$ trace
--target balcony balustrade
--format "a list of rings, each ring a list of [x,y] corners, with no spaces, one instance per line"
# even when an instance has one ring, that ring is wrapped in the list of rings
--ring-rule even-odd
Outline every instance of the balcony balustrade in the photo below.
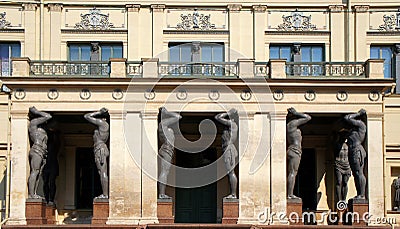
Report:
[[[297,77],[311,79],[322,78],[331,79],[362,78],[383,79],[383,60],[368,60],[365,62],[287,62],[284,60],[271,60],[268,62],[256,62],[251,59],[240,59],[236,62],[206,63],[181,63],[161,62],[157,59],[143,59],[140,61],[128,61],[122,58],[116,59],[112,59],[108,62],[89,62],[47,61],[30,61],[29,58],[14,58],[12,61],[12,70],[11,75],[2,74],[3,77],[25,77],[29,76],[48,77],[100,77],[121,78],[130,77],[157,78],[161,77],[184,78],[197,78],[201,77],[218,78],[255,78],[259,77],[275,79],[293,78]]]

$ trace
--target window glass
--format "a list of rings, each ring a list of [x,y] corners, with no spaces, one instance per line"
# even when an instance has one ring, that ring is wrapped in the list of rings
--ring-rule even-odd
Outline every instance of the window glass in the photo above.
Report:
[[[108,61],[111,57],[112,59],[112,50],[111,46],[107,45],[103,45],[105,46],[101,46],[101,60],[104,61]]]
[[[222,45],[215,45],[213,46],[212,57],[212,62],[223,62],[224,60],[224,46]]]
[[[208,63],[212,62],[212,48],[213,50],[212,46],[206,45],[202,45],[201,48],[201,61],[204,62]]]

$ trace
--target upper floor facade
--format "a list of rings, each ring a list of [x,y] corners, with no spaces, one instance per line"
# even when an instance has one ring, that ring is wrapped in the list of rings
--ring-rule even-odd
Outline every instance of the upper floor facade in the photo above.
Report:
[[[238,59],[247,59],[254,62],[254,75],[263,76],[271,76],[270,60],[281,59],[286,61],[285,72],[287,76],[368,76],[365,63],[369,59],[384,59],[384,78],[399,78],[400,44],[400,7],[397,1],[375,1],[327,1],[323,2],[315,1],[296,3],[289,1],[271,1],[267,3],[260,1],[217,1],[193,2],[163,1],[139,1],[134,3],[127,1],[92,1],[88,4],[81,1],[12,1],[0,4],[0,52],[2,77],[12,75],[12,58],[25,57],[29,58],[29,75],[44,76],[48,75],[105,76],[113,75],[110,60],[122,59],[127,69],[122,76],[143,76],[143,60],[158,58],[157,74],[161,76],[169,75],[174,76],[199,74],[209,76],[238,75]],[[203,63],[199,66],[193,67],[193,63]],[[190,66],[183,65],[191,62]]]

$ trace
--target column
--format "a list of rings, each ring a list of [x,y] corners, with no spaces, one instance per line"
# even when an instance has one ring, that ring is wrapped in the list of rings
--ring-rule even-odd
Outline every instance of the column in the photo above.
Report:
[[[36,51],[36,28],[37,28],[36,23],[36,13],[37,5],[32,3],[26,3],[28,4],[23,4],[24,14],[24,42],[25,42],[24,46],[24,50],[21,54],[26,57],[28,57],[32,59],[38,59],[35,51]]]
[[[141,153],[142,159],[141,163],[142,195],[142,217],[139,224],[145,224],[158,223],[157,214],[157,185],[158,169],[157,165],[158,157],[158,135],[157,137],[158,129],[158,111],[145,111],[141,113],[142,123],[141,134],[142,138],[141,140],[142,144],[141,147],[142,151]]]
[[[369,57],[368,49],[367,44],[367,33],[366,33],[369,28],[369,13],[368,15],[369,6],[367,5],[356,5],[355,7],[354,5],[355,15],[355,46],[356,44],[355,51],[355,61],[364,61],[368,59]]]
[[[343,32],[344,20],[344,6],[342,5],[331,5],[329,6],[330,18],[330,24],[329,28],[331,32],[331,37],[330,41],[331,45],[330,44],[331,49],[330,54],[331,52],[330,60],[328,61],[339,62],[344,61],[345,59],[345,51],[346,53],[345,46],[345,33]]]
[[[266,14],[267,6],[258,5],[254,5],[253,7],[254,27],[254,42],[253,47],[254,53],[254,57],[256,61],[267,61],[267,56],[266,56],[268,52],[267,46],[265,44],[265,32],[267,25],[267,16]]]
[[[140,210],[141,208],[140,169],[135,163],[133,153],[138,153],[129,151],[132,150],[140,150],[140,133],[136,128],[140,127],[141,121],[138,113],[124,113],[119,110],[109,111],[110,117],[110,147],[109,170],[109,216],[107,224],[138,224],[141,214]]]
[[[128,5],[126,6],[128,14],[128,46],[127,59],[130,60],[139,60],[140,58],[139,54],[140,42],[138,39],[140,36],[139,30],[140,24],[139,13],[141,5],[139,4],[136,4],[132,5]]]
[[[152,13],[152,27],[153,31],[152,38],[153,36],[152,45],[153,49],[152,52],[152,56],[155,57],[159,55],[163,52],[163,35],[164,19],[165,17],[164,13],[165,5],[151,5]]]
[[[50,25],[51,31],[49,35],[50,37],[50,44],[51,50],[50,55],[50,59],[55,60],[60,60],[64,58],[61,55],[61,13],[63,6],[62,4],[49,4],[48,6],[50,17]]]
[[[286,213],[287,198],[287,194],[286,190],[287,184],[286,159],[286,119],[287,111],[276,111],[271,113],[270,112],[271,126],[271,180],[270,184],[271,186],[270,190],[271,196],[271,211],[277,213]],[[280,220],[274,220],[274,224],[278,224]]]
[[[13,111],[11,115],[11,120],[12,128],[11,126],[12,135],[11,140],[13,148],[11,155],[11,174],[10,195],[10,217],[7,224],[12,225],[21,225],[26,224],[25,211],[25,203],[27,196],[27,179],[29,175],[29,163],[28,154],[29,150],[28,121],[27,115],[28,110],[24,111]]]
[[[367,186],[368,190],[369,212],[371,219],[371,223],[367,225],[373,225],[377,217],[383,217],[385,212],[384,205],[384,189],[385,191],[384,182],[384,158],[383,131],[382,133],[383,126],[382,124],[383,120],[383,113],[367,113],[367,126],[368,148],[367,152],[368,162],[367,166],[368,176]]]
[[[400,44],[396,44],[395,47],[395,70],[396,86],[396,94],[399,94],[400,92]]]

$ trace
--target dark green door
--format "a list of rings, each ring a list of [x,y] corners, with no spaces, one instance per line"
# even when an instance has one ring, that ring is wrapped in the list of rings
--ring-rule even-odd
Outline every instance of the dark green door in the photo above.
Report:
[[[192,188],[175,188],[175,223],[217,223],[217,182],[213,183],[202,187]],[[215,161],[216,156],[216,152],[215,148],[211,148],[199,153],[194,154],[190,153],[185,153],[178,150],[176,159],[178,167],[179,166],[190,168],[204,166]],[[175,178],[179,179],[179,175]]]
[[[197,188],[176,188],[175,223],[216,223],[217,195],[217,185],[218,184],[214,183],[209,185]]]

